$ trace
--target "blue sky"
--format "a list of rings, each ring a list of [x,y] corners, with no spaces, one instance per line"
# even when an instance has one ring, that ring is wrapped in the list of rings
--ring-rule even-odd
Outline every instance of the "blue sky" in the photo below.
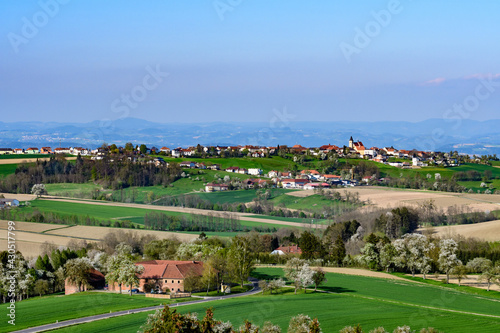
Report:
[[[1,1],[0,6],[2,17],[0,24],[0,108],[3,122],[26,120],[84,122],[129,116],[159,122],[268,121],[274,116],[273,110],[286,108],[295,121],[310,120],[334,121],[339,120],[394,120],[419,121],[430,118],[459,117],[480,120],[497,119],[500,105],[500,46],[498,42],[500,2],[496,1],[415,1],[311,1],[215,0],[193,1],[82,1],[43,0],[39,1]],[[468,112],[453,110],[453,105],[469,103]],[[160,72],[155,78],[150,74]]]

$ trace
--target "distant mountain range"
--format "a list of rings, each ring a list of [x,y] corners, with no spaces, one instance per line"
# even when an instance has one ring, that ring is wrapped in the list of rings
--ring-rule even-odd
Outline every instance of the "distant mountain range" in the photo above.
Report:
[[[22,148],[47,146],[58,147],[80,146],[91,148],[99,147],[103,142],[123,145],[127,142],[159,147],[166,146],[170,148],[192,146],[197,144],[206,145],[263,145],[267,146],[299,144],[303,146],[314,147],[326,144],[347,145],[350,136],[363,142],[366,147],[376,147],[393,146],[399,149],[410,149],[444,151],[457,150],[462,153],[473,154],[500,154],[500,119],[485,121],[463,120],[459,122],[451,122],[441,119],[431,119],[417,123],[397,121],[359,122],[324,122],[316,121],[270,122],[249,122],[173,123],[157,123],[135,118],[125,118],[109,122],[95,121],[87,123],[29,122],[0,123],[0,148]]]

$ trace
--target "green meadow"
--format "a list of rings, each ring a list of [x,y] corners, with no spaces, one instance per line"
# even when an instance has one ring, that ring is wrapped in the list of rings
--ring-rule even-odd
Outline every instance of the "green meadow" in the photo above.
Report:
[[[500,332],[500,303],[498,297],[481,297],[467,293],[436,286],[404,281],[327,273],[328,281],[321,288],[324,292],[300,292],[295,296],[291,290],[273,295],[268,294],[214,301],[207,303],[179,307],[178,312],[197,312],[201,318],[206,308],[213,307],[216,320],[231,321],[236,328],[247,319],[260,326],[267,320],[279,325],[285,331],[292,316],[302,313],[319,319],[323,332],[337,332],[345,326],[360,324],[366,332],[378,326],[383,326],[390,332],[398,326],[407,325],[417,331],[425,327],[433,327],[444,332]],[[58,330],[58,332],[136,332],[145,321],[148,313],[142,313],[85,324]],[[258,268],[253,275],[263,278],[274,278],[283,275],[281,268]]]
[[[0,167],[0,177],[6,176],[10,174],[14,174],[17,168],[17,164],[1,164]]]
[[[15,329],[18,330],[29,327],[38,326],[55,322],[94,315],[131,309],[144,307],[155,306],[161,303],[168,303],[172,301],[165,299],[160,300],[151,298],[147,298],[143,295],[134,295],[99,292],[83,292],[67,296],[63,295],[36,297],[18,302],[16,302],[16,322]],[[0,332],[7,332],[11,331],[12,326],[8,325],[0,325]],[[3,306],[2,314],[7,307]]]
[[[21,208],[22,209],[31,212],[37,210],[41,212],[50,212],[68,216],[74,215],[87,216],[95,218],[99,220],[127,220],[142,225],[144,224],[144,218],[145,214],[153,212],[162,213],[172,216],[183,216],[188,217],[192,214],[186,213],[154,210],[152,209],[124,207],[114,206],[110,203],[102,202],[104,205],[95,205],[72,202],[65,202],[49,200],[32,200],[30,206]],[[279,229],[284,227],[283,225],[241,220],[241,225],[250,229],[254,227],[266,227]],[[217,233],[217,235],[224,236],[228,233]],[[216,215],[218,212],[214,212]]]

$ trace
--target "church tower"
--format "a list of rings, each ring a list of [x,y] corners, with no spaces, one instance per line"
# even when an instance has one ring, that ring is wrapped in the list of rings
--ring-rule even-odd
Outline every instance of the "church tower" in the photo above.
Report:
[[[349,148],[354,149],[354,142],[352,137],[351,135],[349,142]]]

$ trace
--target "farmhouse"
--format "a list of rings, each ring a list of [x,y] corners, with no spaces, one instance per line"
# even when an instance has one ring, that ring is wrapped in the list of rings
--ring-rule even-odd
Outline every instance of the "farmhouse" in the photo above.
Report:
[[[229,167],[224,170],[227,172],[238,173],[239,169],[239,167]]]
[[[10,148],[0,148],[0,155],[9,154],[13,154],[14,151]]]
[[[32,147],[25,150],[26,155],[27,154],[38,154],[39,152],[38,148],[34,147]]]
[[[305,190],[310,190],[318,188],[326,188],[330,187],[330,184],[326,183],[308,183],[303,186],[304,191]]]
[[[303,188],[304,185],[310,181],[307,179],[284,179],[282,180],[281,181],[281,186],[284,188]]]
[[[196,163],[192,161],[184,161],[180,163],[180,167],[183,168],[194,168],[196,167]]]
[[[296,245],[291,245],[293,246],[281,246],[271,252],[271,255],[278,255],[297,254],[302,254],[302,250]]]
[[[191,276],[202,276],[203,272],[203,263],[199,261],[183,261],[161,260],[153,260],[151,261],[139,262],[135,264],[145,267],[143,273],[139,275],[139,290],[145,292],[149,292],[152,290],[144,290],[146,284],[148,287],[154,285],[157,290],[177,292],[184,292],[184,283],[185,279]]]
[[[54,153],[59,154],[69,154],[71,153],[71,149],[69,148],[55,148],[54,151]]]
[[[94,269],[90,269],[92,270],[89,273],[89,283],[92,287],[88,289],[103,289],[105,285],[105,276],[100,272]],[[79,289],[77,285],[73,283],[70,283],[68,277],[65,281],[65,295],[68,295],[79,292]],[[84,291],[89,290],[84,286],[82,286],[80,290],[80,291]]]
[[[18,207],[19,205],[19,201],[16,199],[0,199],[0,208],[11,207]]]
[[[261,175],[263,174],[263,170],[262,170],[258,168],[249,168],[248,170],[248,174],[251,175]]]
[[[52,151],[51,147],[43,147],[40,149],[40,153],[43,154],[51,154],[52,152]]]
[[[224,191],[228,190],[228,185],[224,184],[208,183],[205,187],[205,191],[207,192]]]

